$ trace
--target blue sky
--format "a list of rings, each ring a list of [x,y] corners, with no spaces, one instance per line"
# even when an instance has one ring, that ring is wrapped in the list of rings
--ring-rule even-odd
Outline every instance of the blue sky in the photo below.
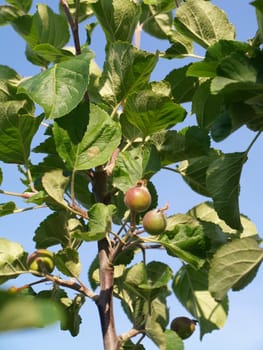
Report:
[[[229,294],[230,306],[228,321],[223,329],[206,335],[200,343],[198,329],[191,338],[185,341],[185,350],[220,350],[224,349],[253,350],[262,350],[263,343],[262,322],[262,298],[263,288],[261,267],[255,280],[243,291]],[[80,335],[73,339],[68,333],[59,331],[59,324],[47,328],[12,332],[0,334],[0,350],[6,350],[12,349],[29,350],[37,348],[39,350],[60,348],[64,350],[70,350],[74,347],[96,350],[102,349],[99,321],[96,307],[91,301],[87,300],[82,312],[83,321],[81,327]],[[262,158],[263,140],[261,137],[256,143],[249,154],[249,157],[242,174],[241,183],[240,206],[242,213],[246,214],[256,225],[261,237],[263,229],[262,201],[263,195],[262,182],[263,168],[260,162]],[[171,173],[162,172],[153,179],[159,193],[159,204],[170,203],[170,212],[183,212],[206,199],[193,193],[183,182],[180,178]],[[34,247],[32,237],[36,228],[41,220],[46,216],[47,212],[43,210],[18,214],[1,218],[0,235],[14,241],[21,242],[27,251],[32,251]],[[0,27],[0,43],[1,47],[0,64],[5,64],[15,69],[24,77],[38,73],[38,68],[27,62],[23,54],[24,50],[24,42],[19,38],[11,27]],[[238,40],[245,41],[253,36],[257,28],[254,9],[246,0],[218,0],[212,2],[225,10],[231,22],[235,25]],[[228,152],[245,150],[253,138],[253,133],[242,128],[224,142],[214,146]],[[16,174],[14,166],[1,165],[5,176],[3,185],[3,189],[21,192],[23,188],[16,178]],[[163,61],[158,69],[154,74],[153,79],[162,79],[166,73],[177,66],[185,65],[184,61]],[[102,65],[104,56],[101,32],[96,30],[92,48],[97,54],[97,62]],[[130,325],[123,315],[120,306],[116,302],[116,322],[118,332],[124,332],[129,329]],[[187,315],[187,313],[173,296],[168,299],[171,312],[171,319],[177,315]],[[142,48],[155,51],[155,40],[143,34],[141,44]],[[175,270],[179,267],[173,258],[165,258],[167,263]],[[59,1],[41,1],[56,9]],[[90,251],[90,260],[95,254],[95,245],[91,244]],[[147,349],[157,349],[151,342],[146,342]],[[10,284],[23,284],[22,280],[18,279],[10,282]],[[0,203],[10,199],[0,195]],[[82,279],[86,280],[86,271],[84,265]],[[163,47],[167,47],[168,43],[162,43]],[[1,6],[5,1],[0,1]]]

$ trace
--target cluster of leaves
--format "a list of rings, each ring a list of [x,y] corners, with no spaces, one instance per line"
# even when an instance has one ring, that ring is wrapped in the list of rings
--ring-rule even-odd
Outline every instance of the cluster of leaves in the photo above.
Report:
[[[114,295],[121,300],[124,311],[136,330],[143,332],[162,349],[169,349],[176,344],[178,350],[183,349],[182,339],[168,329],[169,317],[166,298],[172,291],[189,312],[199,323],[201,336],[224,325],[228,311],[227,293],[229,289],[239,290],[252,281],[263,258],[263,254],[256,228],[239,210],[239,184],[243,166],[247,159],[251,144],[245,151],[226,154],[210,147],[210,140],[221,141],[243,125],[260,134],[263,125],[262,112],[263,81],[262,69],[263,13],[259,1],[254,1],[259,29],[254,39],[247,43],[235,41],[235,28],[229,22],[225,13],[209,1],[199,0],[176,1],[168,0],[131,1],[127,0],[75,0],[61,1],[58,14],[45,4],[38,4],[35,14],[30,14],[32,0],[7,0],[7,4],[0,7],[0,25],[10,25],[26,42],[25,56],[31,63],[42,68],[41,72],[30,78],[24,79],[10,67],[0,65],[0,160],[4,163],[17,164],[23,176],[24,192],[18,195],[25,199],[26,205],[50,208],[51,212],[36,230],[33,238],[37,248],[59,247],[55,255],[56,267],[61,274],[79,280],[81,261],[78,250],[81,245],[106,238],[114,251]],[[153,199],[152,208],[158,205],[157,191],[150,179],[159,171],[166,168],[180,174],[192,190],[211,199],[184,213],[169,216],[167,230],[158,236],[140,235],[136,230],[131,233],[128,214],[123,201],[124,193],[140,179],[147,179]],[[97,298],[80,283],[76,285],[48,274],[43,278],[53,282],[53,289],[35,293],[31,287],[22,289],[25,293],[2,292],[0,309],[1,317],[0,329],[5,331],[7,315],[14,321],[14,312],[27,301],[26,307],[36,308],[32,318],[15,323],[9,322],[10,328],[42,325],[58,317],[62,319],[61,328],[70,330],[72,335],[77,336],[81,320],[78,313],[84,301],[83,295]],[[27,254],[20,244],[0,239],[0,282],[5,282],[29,271],[26,262]],[[133,264],[134,253],[147,246],[164,247],[169,255],[183,262],[182,267],[175,273],[163,262],[156,261]],[[206,55],[198,61],[173,70],[161,81],[151,82],[151,74],[158,66],[159,59],[174,59],[195,56],[194,43],[202,48]],[[135,32],[138,37],[139,28],[157,39],[167,40],[171,46],[164,52],[146,52],[131,43]],[[100,69],[89,46],[93,29],[99,22],[106,39],[104,67]],[[89,272],[90,287],[95,290],[100,285],[98,256],[91,264]],[[188,114],[182,104],[190,101],[197,124],[180,130],[180,124]],[[0,204],[0,216],[11,214],[20,210],[12,200]],[[33,149],[30,144],[45,121],[45,140]],[[77,27],[86,23],[87,41],[80,46]],[[74,289],[78,285],[79,294],[71,300],[62,287],[67,286]],[[50,306],[53,311],[46,320],[44,304],[52,299]],[[32,152],[45,155],[39,163],[32,163]],[[132,341],[124,337],[123,349],[131,349]],[[75,49],[68,47],[71,28]],[[43,113],[36,117],[36,104],[42,108]],[[62,318],[54,305],[59,305],[64,312]],[[38,299],[39,304],[32,304],[32,298]],[[0,170],[0,185],[4,175]],[[11,194],[1,188],[1,194]],[[136,222],[139,228],[141,215]],[[33,318],[36,313],[40,319]]]

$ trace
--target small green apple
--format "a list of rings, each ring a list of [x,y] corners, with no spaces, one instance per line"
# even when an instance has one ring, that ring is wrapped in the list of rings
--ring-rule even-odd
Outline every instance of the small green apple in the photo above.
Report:
[[[29,270],[35,271],[42,274],[51,273],[54,269],[55,266],[54,261],[54,254],[51,252],[45,249],[39,249],[30,255],[29,255],[27,259],[27,263]]]
[[[161,233],[165,230],[167,223],[167,221],[166,216],[162,210],[158,209],[154,209],[149,211],[144,215],[143,222],[143,226],[145,231],[152,235],[157,235]]]
[[[151,200],[151,195],[149,191],[145,185],[143,181],[139,181],[136,186],[129,188],[125,194],[124,198],[124,202],[127,207],[131,210],[135,212],[143,212],[147,210],[151,204],[152,198]]]

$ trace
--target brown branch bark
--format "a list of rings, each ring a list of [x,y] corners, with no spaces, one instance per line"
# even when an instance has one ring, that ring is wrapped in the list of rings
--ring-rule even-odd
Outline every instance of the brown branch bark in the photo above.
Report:
[[[116,332],[113,309],[113,296],[114,274],[114,267],[112,263],[112,250],[111,243],[106,237],[98,242],[99,272],[100,270],[100,293],[96,303],[98,308],[103,338],[104,350],[118,350],[120,346],[119,339]],[[96,201],[101,202],[105,204],[109,204],[109,198],[107,198],[107,185],[108,177],[106,171],[101,167],[97,167],[93,173],[91,179],[92,179],[93,191]]]
[[[119,343],[119,339],[116,332],[114,319],[113,308],[113,295],[114,273],[114,268],[110,261],[110,249],[108,240],[105,238],[98,242],[98,246],[100,267],[100,293],[99,297],[97,301],[97,305],[100,317],[102,333],[103,335],[104,350],[118,350],[120,345]]]

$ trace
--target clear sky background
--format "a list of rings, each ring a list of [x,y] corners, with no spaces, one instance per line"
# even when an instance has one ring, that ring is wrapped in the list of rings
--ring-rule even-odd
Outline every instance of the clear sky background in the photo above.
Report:
[[[262,266],[255,280],[246,288],[239,292],[229,292],[229,298],[230,304],[228,320],[224,328],[207,335],[200,342],[198,326],[193,336],[185,341],[185,350],[263,350],[263,339],[262,318],[263,308],[262,297],[263,293]],[[79,336],[74,338],[67,332],[60,331],[58,324],[42,329],[15,331],[0,334],[0,350],[11,350],[15,349],[26,350],[38,350],[55,349],[72,350],[72,348],[102,350],[102,345],[99,320],[96,307],[91,301],[87,300],[81,312],[83,320]],[[262,203],[263,193],[262,184],[263,170],[262,163],[263,137],[261,137],[250,151],[248,160],[243,170],[241,181],[240,208],[242,213],[248,216],[256,225],[260,235],[263,236],[263,220]],[[179,177],[172,173],[162,171],[152,179],[159,192],[159,206],[169,202],[170,206],[170,213],[183,213],[195,205],[207,199],[192,192]],[[37,226],[47,216],[47,210],[42,210],[7,216],[0,219],[0,236],[22,243],[27,251],[34,251],[32,237]],[[24,55],[25,44],[10,26],[0,27],[0,64],[6,64],[13,68],[22,76],[29,76],[38,73],[39,69],[27,61]],[[211,2],[225,10],[231,22],[235,25],[237,33],[237,40],[244,41],[253,37],[257,28],[254,8],[246,0],[218,0]],[[246,128],[242,128],[225,141],[213,146],[227,152],[244,151],[254,137],[254,133],[249,132]],[[17,173],[13,165],[0,164],[3,170],[4,176],[3,189],[16,192],[23,191],[23,187],[17,180]],[[172,69],[186,64],[187,60],[173,60],[171,61],[161,61],[159,67],[153,74],[152,80],[160,80]],[[96,28],[91,48],[95,51],[97,63],[102,66],[104,58],[103,34]],[[154,52],[156,48],[163,49],[169,46],[168,42],[159,42],[143,33],[140,47]],[[118,334],[127,331],[130,325],[117,301],[115,305],[116,323]],[[176,298],[172,295],[168,300],[172,318],[181,315],[189,316],[186,310],[177,302]],[[88,264],[93,258],[95,254],[95,244],[91,243],[86,251],[87,259],[87,265],[83,267],[82,280],[85,281]],[[152,257],[158,259],[162,258],[176,271],[179,267],[177,261],[158,252],[158,256],[150,255],[148,261]],[[41,1],[49,5],[57,12],[58,0]],[[24,279],[20,278],[9,282],[6,286],[24,284]],[[144,344],[148,350],[157,349],[152,342],[148,341]],[[13,199],[0,195],[0,202]],[[37,145],[42,137],[40,133],[34,141]],[[23,201],[16,201],[19,208],[24,206]],[[84,29],[80,34],[84,43]],[[194,116],[189,116],[186,123],[190,117],[195,124]],[[0,0],[0,6],[5,3]],[[39,1],[34,1],[34,7]]]

